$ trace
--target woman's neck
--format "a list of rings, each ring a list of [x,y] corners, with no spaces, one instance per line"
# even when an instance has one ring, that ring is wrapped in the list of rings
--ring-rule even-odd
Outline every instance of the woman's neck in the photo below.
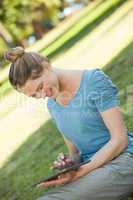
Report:
[[[54,68],[54,72],[56,73],[59,83],[59,88],[60,92],[67,91],[71,91],[72,85],[71,86],[72,82],[72,78],[73,70],[66,70],[62,69]]]
[[[68,70],[56,68],[53,68],[53,70],[56,74],[59,82],[59,93],[56,99],[56,101],[61,102],[63,103],[61,104],[67,104],[71,99],[74,95],[77,90],[77,88],[79,88],[81,78],[83,70]]]

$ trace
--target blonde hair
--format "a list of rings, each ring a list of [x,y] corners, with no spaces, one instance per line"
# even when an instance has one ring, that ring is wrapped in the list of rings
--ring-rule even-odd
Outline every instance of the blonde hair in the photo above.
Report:
[[[30,79],[34,79],[40,76],[44,69],[44,62],[50,63],[49,62],[48,58],[41,55],[35,52],[25,52],[24,48],[22,47],[15,47],[6,52],[5,51],[4,58],[7,60],[11,62],[9,73],[9,80],[12,86],[16,89],[23,86],[29,78]]]

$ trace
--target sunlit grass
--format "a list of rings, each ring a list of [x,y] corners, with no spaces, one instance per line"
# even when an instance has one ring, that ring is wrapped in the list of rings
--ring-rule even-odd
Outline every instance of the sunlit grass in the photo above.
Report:
[[[93,22],[93,25],[95,25],[99,19],[106,11],[108,14],[113,7],[117,7],[117,4],[122,2],[124,1],[116,0],[107,0],[109,1],[105,1],[103,4],[99,5],[99,7],[92,12],[94,13],[89,14],[81,20],[67,32],[64,36],[60,38],[56,41],[47,49],[45,50],[44,48],[44,54],[48,55],[52,54],[56,54],[57,49],[61,47],[64,44],[70,40],[74,40],[74,37],[88,26]],[[105,19],[105,15],[103,18]],[[88,32],[89,34],[89,29]],[[91,27],[90,28],[91,30]]]
[[[43,193],[48,190],[42,189],[31,188],[32,184],[41,179],[50,173],[52,173],[49,168],[51,164],[54,160],[59,152],[63,151],[68,152],[63,142],[63,140],[54,124],[50,121],[43,123],[40,129],[33,133],[23,144],[12,156],[5,164],[0,171],[0,199],[3,200],[14,199],[25,200],[23,199],[30,200],[34,200],[38,197],[45,194]],[[103,69],[111,77],[113,81],[119,88],[121,90],[125,88],[132,83],[132,78],[130,74],[133,74],[132,66],[133,64],[132,56],[132,52],[133,44],[131,44],[120,53],[120,54],[107,64]],[[127,115],[123,117],[125,117],[126,125],[129,130],[133,130],[133,118]],[[126,100],[121,99],[123,98],[121,95],[120,100],[122,100],[122,106],[126,104]]]
[[[65,51],[61,54],[63,56],[57,56],[57,57],[54,61],[55,66],[64,66],[68,68],[75,66],[80,68],[83,67],[87,68],[87,67],[104,66],[110,60],[118,54],[124,48],[132,41],[133,37],[133,23],[132,19],[133,15],[132,9],[133,9],[132,3],[133,2],[129,1],[122,6],[114,13],[104,20],[93,30],[83,38],[80,40],[75,44],[74,44],[72,48]],[[65,59],[65,63],[64,62]]]
[[[32,183],[43,177],[50,172],[49,167],[51,163],[60,151],[66,151],[62,138],[56,128],[51,121],[46,122],[48,113],[40,110],[44,108],[43,102],[34,104],[32,112],[30,111],[15,110],[6,117],[1,120],[0,133],[1,131],[1,138],[0,145],[2,150],[1,153],[1,157],[5,162],[1,164],[0,177],[0,200],[33,200],[44,193],[44,189],[35,189],[31,188]],[[119,27],[119,31],[123,31],[123,23],[128,21],[126,15],[123,19],[123,15],[131,8],[130,3],[124,5],[114,13],[95,28],[90,35],[85,36],[82,40],[84,46],[81,45],[80,41],[78,42],[79,46],[74,46],[70,49],[68,54],[61,55],[64,60],[64,66],[67,60],[72,58],[76,60],[78,66],[78,59],[82,54],[82,59],[86,61],[86,65],[79,65],[83,67],[87,65],[88,54],[86,53],[87,49],[87,41],[90,41],[90,44],[98,42],[103,46],[103,57],[99,58],[97,57],[97,62],[103,65],[102,66],[106,65],[104,69],[112,78],[119,88],[119,90],[122,95],[120,95],[121,106],[123,110],[126,124],[129,130],[133,131],[132,105],[125,97],[125,91],[129,90],[129,86],[133,84],[132,80],[133,72],[133,61],[132,57],[133,43],[130,44],[131,38],[129,34],[125,35],[125,40],[119,43],[117,50],[111,54],[105,62],[104,57],[104,53],[106,53],[106,49],[108,42],[112,43],[114,42],[113,37],[114,32],[117,33],[116,27]],[[72,56],[75,54],[70,54],[72,50],[74,53],[77,50],[76,58]],[[95,63],[96,57],[92,57],[93,62]],[[129,18],[129,26],[133,20]],[[31,102],[27,105],[32,105],[32,99]],[[5,157],[2,158],[2,152]],[[24,99],[24,103],[28,101]],[[115,26],[112,24],[118,24]],[[6,110],[7,114],[8,110]]]

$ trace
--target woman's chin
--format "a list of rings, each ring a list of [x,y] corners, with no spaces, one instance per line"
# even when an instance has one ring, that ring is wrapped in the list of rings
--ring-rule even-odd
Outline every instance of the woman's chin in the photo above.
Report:
[[[51,88],[51,95],[48,97],[54,99],[55,101],[58,95],[58,92],[55,88]]]

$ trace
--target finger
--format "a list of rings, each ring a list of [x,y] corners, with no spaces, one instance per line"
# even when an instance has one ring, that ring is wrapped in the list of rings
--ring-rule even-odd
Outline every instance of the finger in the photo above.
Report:
[[[59,185],[65,184],[65,183],[69,182],[69,178],[62,178],[58,180],[57,183]]]
[[[68,162],[72,162],[73,161],[69,158],[65,158],[67,159],[64,161]]]
[[[60,166],[65,166],[66,164],[66,162],[65,161],[61,161],[59,162]]]
[[[66,165],[66,162],[62,161],[55,161],[54,163],[54,167],[60,168]]]
[[[59,153],[58,157],[62,159],[64,159],[65,156],[63,152],[62,152],[60,153]]]
[[[58,165],[58,161],[54,161],[53,163],[55,166]]]
[[[58,157],[57,160],[59,162],[63,161],[65,160],[60,157]]]
[[[57,168],[60,167],[61,163],[57,161],[55,161],[53,165],[56,169]]]
[[[55,180],[55,184],[59,185],[62,184],[63,184],[69,181],[69,177],[62,177],[59,179]]]
[[[36,186],[39,187],[47,187],[61,185],[66,183],[70,180],[67,178],[60,178],[62,179],[57,180],[59,179],[51,181],[43,182]]]
[[[66,182],[68,182],[68,181],[70,178],[70,176],[61,175],[60,174],[56,180],[47,181],[48,184],[53,185],[58,185],[62,184]]]

